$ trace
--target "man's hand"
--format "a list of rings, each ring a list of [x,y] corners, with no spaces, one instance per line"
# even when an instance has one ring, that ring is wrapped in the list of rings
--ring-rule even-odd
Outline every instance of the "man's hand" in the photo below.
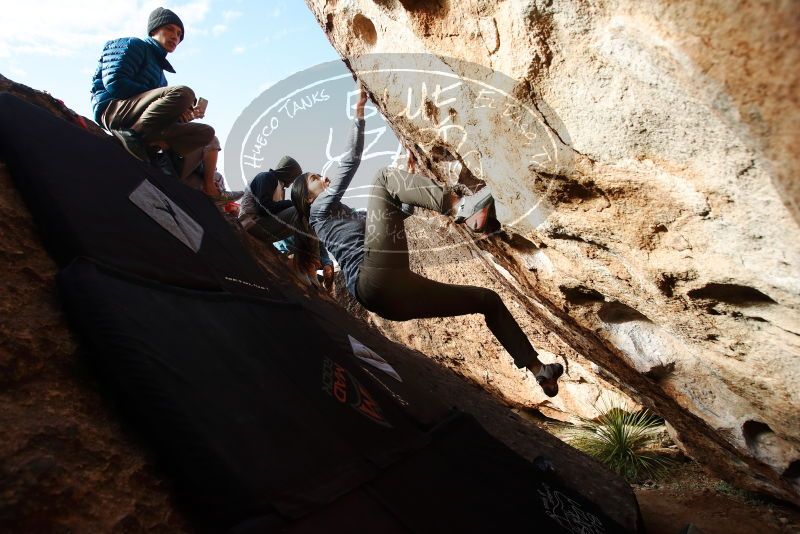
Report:
[[[368,100],[368,94],[366,90],[362,84],[360,87],[360,94],[359,99],[356,106],[356,117],[359,121],[364,119],[364,109],[365,105]]]
[[[203,110],[198,108],[194,108],[192,111],[193,114],[193,118],[198,119],[202,119],[205,115]]]
[[[188,122],[192,121],[195,117],[194,113],[194,109],[190,109],[184,112],[183,112],[179,118],[179,122]]]

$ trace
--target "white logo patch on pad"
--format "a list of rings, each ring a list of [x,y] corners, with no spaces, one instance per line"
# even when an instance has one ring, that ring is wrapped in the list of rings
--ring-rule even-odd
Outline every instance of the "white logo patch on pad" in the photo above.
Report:
[[[149,181],[145,179],[129,196],[130,200],[163,228],[196,253],[200,249],[204,233],[202,226],[186,213],[165,194]]]
[[[388,362],[369,348],[353,337],[349,335],[348,336],[354,355],[360,360],[384,372],[398,381],[402,382],[402,378]]]

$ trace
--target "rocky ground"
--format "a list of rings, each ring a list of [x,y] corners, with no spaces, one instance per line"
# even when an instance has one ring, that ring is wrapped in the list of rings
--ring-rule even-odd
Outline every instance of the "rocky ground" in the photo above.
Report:
[[[667,473],[664,479],[634,486],[647,534],[675,534],[682,525],[692,523],[705,534],[771,534],[800,532],[800,509],[788,504],[770,500],[736,488],[706,473],[694,462],[686,462],[677,465]]]
[[[631,484],[638,501],[643,524],[648,534],[675,534],[685,525],[692,524],[704,534],[771,534],[800,532],[800,508],[784,501],[780,501],[736,487],[711,474],[700,465],[682,454],[665,432],[657,437],[655,445],[670,462],[665,470],[655,479],[645,479]],[[535,412],[515,409],[528,422],[564,439],[572,425],[546,418]]]

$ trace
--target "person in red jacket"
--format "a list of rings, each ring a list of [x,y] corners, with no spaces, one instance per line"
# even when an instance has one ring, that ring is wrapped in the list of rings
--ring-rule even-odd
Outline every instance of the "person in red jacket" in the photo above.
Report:
[[[164,71],[175,73],[174,69],[165,57],[174,51],[185,37],[184,26],[180,18],[171,10],[159,7],[150,14],[147,26],[148,37],[144,39],[132,37],[112,40],[106,43],[92,81],[92,101],[95,121],[110,131],[130,154],[143,161],[150,161],[149,148],[169,149],[178,156],[178,175],[183,180],[204,162],[202,191],[217,200],[230,201],[240,197],[241,193],[219,192],[214,183],[214,174],[219,143],[211,126],[193,122],[204,115],[203,109],[196,106],[195,93],[187,85],[168,86]]]

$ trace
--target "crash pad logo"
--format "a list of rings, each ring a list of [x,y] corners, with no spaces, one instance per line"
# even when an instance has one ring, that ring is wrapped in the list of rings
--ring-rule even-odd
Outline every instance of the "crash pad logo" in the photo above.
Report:
[[[202,244],[204,232],[203,227],[153,184],[145,178],[140,184],[130,195],[128,199],[165,230],[194,252],[198,252]]]
[[[595,515],[583,509],[580,504],[560,491],[550,488],[547,484],[543,484],[539,494],[546,514],[563,528],[565,532],[572,532],[584,534],[602,534],[607,532],[601,520]]]
[[[361,414],[379,425],[391,428],[392,426],[386,419],[380,407],[366,388],[348,371],[343,367],[327,358],[323,362],[322,380],[323,390],[337,401],[351,407]]]

